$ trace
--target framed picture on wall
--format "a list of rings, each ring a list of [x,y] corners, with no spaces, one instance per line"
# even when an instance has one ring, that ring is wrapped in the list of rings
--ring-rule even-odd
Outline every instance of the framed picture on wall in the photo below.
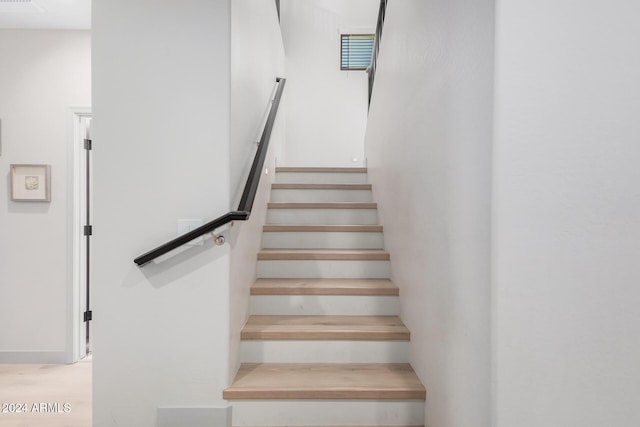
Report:
[[[51,202],[51,166],[39,164],[11,164],[11,201]]]

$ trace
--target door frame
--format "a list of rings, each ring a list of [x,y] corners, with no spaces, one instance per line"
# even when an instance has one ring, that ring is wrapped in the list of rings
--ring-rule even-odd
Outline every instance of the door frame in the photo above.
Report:
[[[85,283],[81,273],[82,263],[86,262],[85,255],[82,246],[84,238],[83,228],[86,220],[83,206],[84,196],[81,183],[86,177],[83,159],[85,152],[83,144],[84,137],[80,135],[81,131],[81,121],[85,118],[92,117],[91,107],[71,107],[69,111],[68,126],[68,138],[67,196],[68,258],[68,299],[67,322],[68,326],[67,343],[67,363],[75,363],[85,356],[85,347],[81,341],[83,336],[82,331],[85,326],[83,316],[85,309],[85,301],[81,300],[84,293],[82,289]]]

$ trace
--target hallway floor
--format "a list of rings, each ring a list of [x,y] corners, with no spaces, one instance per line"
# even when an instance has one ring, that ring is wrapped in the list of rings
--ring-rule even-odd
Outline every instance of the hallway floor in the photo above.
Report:
[[[7,427],[85,427],[91,426],[92,401],[91,382],[92,363],[89,359],[72,365],[0,365],[0,426]]]

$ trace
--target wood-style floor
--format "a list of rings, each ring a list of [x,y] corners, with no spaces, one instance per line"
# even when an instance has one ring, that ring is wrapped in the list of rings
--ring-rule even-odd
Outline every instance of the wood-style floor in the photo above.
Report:
[[[336,316],[320,315],[315,316],[311,315],[251,315],[241,332],[241,339],[246,340],[393,340],[410,340],[410,335],[409,331],[398,316],[348,316],[340,315]]]
[[[275,279],[259,278],[251,288],[251,295],[364,295],[395,296],[399,295],[399,289],[393,282],[388,279],[301,279],[295,278],[285,279],[281,278]]]
[[[70,365],[0,365],[0,426],[5,427],[88,427],[92,425],[92,409],[91,375],[92,365],[89,360]]]

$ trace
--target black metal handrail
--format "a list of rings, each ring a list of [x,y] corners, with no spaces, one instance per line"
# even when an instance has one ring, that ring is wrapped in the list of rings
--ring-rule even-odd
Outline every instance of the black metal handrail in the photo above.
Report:
[[[368,70],[368,100],[370,105],[377,66],[377,61],[379,52],[386,11],[388,0],[381,0],[380,2],[375,37],[374,46],[372,56],[371,64]]]
[[[138,266],[142,266],[155,259],[193,240],[206,234],[211,233],[218,228],[233,221],[243,221],[249,219],[266,157],[272,131],[286,80],[285,78],[275,78],[278,84],[270,111],[267,118],[253,163],[237,210],[229,212],[195,229],[157,247],[134,259],[134,261]]]

